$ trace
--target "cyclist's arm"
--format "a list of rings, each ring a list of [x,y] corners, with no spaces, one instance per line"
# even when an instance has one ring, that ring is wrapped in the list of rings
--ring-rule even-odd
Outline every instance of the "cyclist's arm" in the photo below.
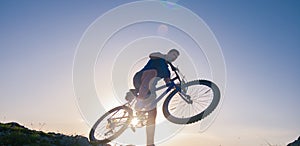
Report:
[[[161,58],[165,59],[165,55],[159,52],[156,52],[152,53],[148,56],[151,58]]]

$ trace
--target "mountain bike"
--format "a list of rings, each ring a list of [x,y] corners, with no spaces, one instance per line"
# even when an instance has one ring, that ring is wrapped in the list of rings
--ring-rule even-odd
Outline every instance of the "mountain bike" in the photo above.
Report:
[[[178,68],[169,63],[174,76],[169,83],[156,88],[155,91],[163,90],[163,92],[146,106],[154,106],[162,99],[167,95],[164,101],[162,108],[163,114],[166,119],[173,123],[178,124],[188,124],[196,122],[208,116],[217,106],[220,100],[220,91],[217,85],[211,81],[207,80],[195,80],[187,82],[185,79],[184,75],[180,72]],[[145,126],[147,117],[147,112],[136,112],[134,106],[138,99],[134,98],[123,105],[115,107],[107,112],[98,119],[91,129],[89,135],[90,142],[93,144],[103,144],[108,143],[115,139],[119,136],[128,128],[129,128],[135,131],[135,128],[139,128]],[[130,89],[130,93],[136,97],[138,93],[137,93],[135,89]]]

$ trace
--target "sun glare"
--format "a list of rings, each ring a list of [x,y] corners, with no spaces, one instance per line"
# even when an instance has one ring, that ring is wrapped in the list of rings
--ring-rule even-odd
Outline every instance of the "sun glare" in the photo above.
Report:
[[[136,117],[131,120],[131,125],[135,126],[133,127],[137,126],[138,122],[139,124],[139,119]]]

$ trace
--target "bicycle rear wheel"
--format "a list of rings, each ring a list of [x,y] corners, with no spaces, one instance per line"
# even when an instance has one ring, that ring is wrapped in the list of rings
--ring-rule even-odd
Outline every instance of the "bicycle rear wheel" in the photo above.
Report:
[[[206,80],[194,80],[196,81],[191,81],[181,85],[181,89],[190,97],[191,102],[187,102],[183,100],[181,96],[185,96],[176,90],[170,93],[164,102],[163,107],[163,113],[166,118],[170,121],[177,124],[188,124],[196,122],[204,118],[210,114],[217,106],[220,100],[220,91],[216,84],[210,81]]]
[[[90,142],[93,144],[104,144],[109,142],[116,138],[126,129],[130,122],[133,116],[133,114],[132,109],[126,106],[118,106],[105,113],[103,116],[101,116],[93,126],[89,134]]]

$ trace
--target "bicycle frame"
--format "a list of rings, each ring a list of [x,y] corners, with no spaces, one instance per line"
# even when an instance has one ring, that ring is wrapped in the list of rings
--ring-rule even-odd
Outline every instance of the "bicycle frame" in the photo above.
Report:
[[[151,95],[145,100],[141,100],[133,96],[137,96],[136,91],[130,90],[131,93],[127,93],[126,99],[133,99],[122,105],[114,108],[107,112],[97,120],[90,132],[90,137],[91,141],[95,141],[97,143],[105,143],[110,141],[118,137],[127,128],[131,128],[135,133],[135,128],[139,128],[147,126],[147,121],[151,115],[149,115],[149,110],[156,107],[157,103],[163,99],[167,94],[167,96],[163,104],[163,113],[165,117],[171,122],[177,124],[188,124],[193,123],[199,121],[209,115],[217,106],[220,100],[220,91],[216,84],[211,81],[207,80],[196,80],[185,82],[185,77],[179,72],[180,71],[169,62],[169,67],[171,67],[173,72],[175,73],[175,77],[171,78],[169,83],[158,87],[155,87],[154,92],[162,90],[157,98]],[[187,116],[184,111],[189,103],[188,111]],[[98,128],[98,127],[102,130],[99,134],[95,132]],[[180,102],[177,109],[177,105],[171,105],[175,102],[178,105],[178,97]],[[213,99],[203,100],[202,97],[212,98]],[[194,107],[193,103],[197,103],[198,106]],[[190,106],[192,108],[193,112],[190,112]],[[189,88],[189,96],[187,92]],[[202,105],[202,101],[204,102],[204,106]],[[194,95],[195,92],[198,95]],[[206,86],[204,88],[201,86]],[[95,138],[95,134],[97,135]],[[178,107],[181,106],[182,108]]]

